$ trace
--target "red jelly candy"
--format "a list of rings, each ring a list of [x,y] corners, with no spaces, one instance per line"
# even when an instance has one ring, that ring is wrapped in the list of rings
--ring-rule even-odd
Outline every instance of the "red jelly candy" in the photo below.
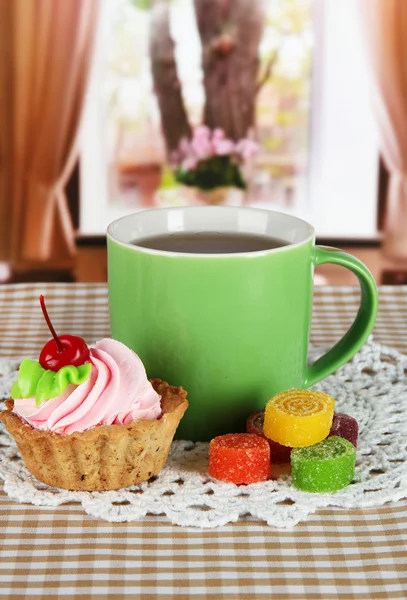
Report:
[[[333,417],[332,425],[330,431],[329,436],[337,436],[346,439],[350,442],[357,448],[358,432],[358,422],[352,417],[346,414],[342,413],[335,413]]]
[[[265,409],[256,411],[249,416],[246,422],[246,429],[247,433],[255,434],[267,440],[270,448],[270,452],[271,462],[275,464],[290,463],[291,448],[280,444],[266,437],[263,432],[264,418]]]
[[[270,449],[266,440],[254,434],[238,433],[240,434],[228,434],[216,437],[211,440],[209,448],[209,474],[216,479],[236,484],[249,484],[267,480],[270,476]]]

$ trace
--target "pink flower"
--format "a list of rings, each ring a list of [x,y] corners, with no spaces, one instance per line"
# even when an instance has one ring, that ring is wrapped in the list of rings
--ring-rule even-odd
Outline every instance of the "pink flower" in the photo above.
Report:
[[[192,171],[196,168],[197,164],[197,162],[196,158],[192,157],[187,157],[189,158],[186,158],[182,161],[181,166],[182,170],[188,172],[188,171]]]
[[[191,144],[187,138],[182,138],[179,143],[179,155],[178,153],[179,158],[184,158],[190,155],[192,152]]]
[[[172,161],[180,165],[184,171],[190,171],[195,169],[199,162],[216,156],[228,156],[236,161],[249,160],[254,156],[258,148],[257,144],[249,138],[245,138],[241,140],[236,144],[231,140],[226,137],[224,131],[220,128],[216,128],[212,131],[206,125],[201,125],[194,129],[192,140],[183,137],[180,141],[178,151],[172,154]]]
[[[213,131],[212,137],[212,141],[214,142],[225,139],[225,134],[223,130],[219,128],[215,128]]]
[[[213,140],[212,144],[214,149],[214,153],[217,155],[222,156],[229,155],[233,153],[235,149],[235,145],[234,144],[231,140],[225,139],[222,139],[218,140]]]
[[[196,127],[194,131],[193,138],[194,139],[196,138],[209,140],[210,135],[211,131],[208,127],[204,125],[199,125],[201,126]]]
[[[248,160],[254,157],[258,150],[258,144],[253,141],[247,138],[246,138],[239,141],[236,147],[236,152],[241,155],[243,159]]]
[[[191,144],[193,153],[201,160],[207,159],[212,155],[212,151],[211,144],[209,139],[210,138],[200,134],[198,135],[194,135],[193,139]]]

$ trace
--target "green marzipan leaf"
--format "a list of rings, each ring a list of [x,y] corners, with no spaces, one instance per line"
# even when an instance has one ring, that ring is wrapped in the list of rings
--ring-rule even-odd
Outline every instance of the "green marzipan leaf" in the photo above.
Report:
[[[85,382],[89,378],[92,368],[92,363],[87,363],[77,367],[70,365],[62,367],[58,372],[43,369],[39,363],[31,359],[24,359],[20,365],[19,372],[18,381],[13,384],[11,390],[11,398],[16,399],[36,397],[36,406],[38,407],[44,401],[55,397],[61,394],[69,384],[79,385]]]
[[[36,407],[40,406],[43,401],[59,396],[66,388],[70,384],[79,385],[83,383],[89,378],[92,367],[91,363],[87,363],[78,367],[70,365],[61,368],[58,372],[50,371],[45,371],[45,372],[38,383],[36,391]]]
[[[28,358],[27,358],[22,361],[19,370],[18,381],[13,384],[11,391],[11,396],[13,399],[28,398],[35,395],[38,383],[43,375],[46,371],[41,366],[38,362]]]

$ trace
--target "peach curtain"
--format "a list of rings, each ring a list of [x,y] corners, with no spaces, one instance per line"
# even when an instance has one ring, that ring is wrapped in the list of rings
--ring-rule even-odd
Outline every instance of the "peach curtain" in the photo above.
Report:
[[[387,211],[385,229],[384,252],[393,259],[407,259],[407,0],[362,0],[363,21],[372,65],[375,97],[375,107],[379,125],[382,155],[390,174],[390,179],[387,202]]]
[[[77,158],[77,133],[84,97],[97,19],[98,0],[0,0],[0,128],[4,125],[0,140],[0,259],[8,259],[16,269],[27,263],[39,263],[52,260],[56,252],[68,257],[75,252],[74,233],[65,195],[64,188]]]

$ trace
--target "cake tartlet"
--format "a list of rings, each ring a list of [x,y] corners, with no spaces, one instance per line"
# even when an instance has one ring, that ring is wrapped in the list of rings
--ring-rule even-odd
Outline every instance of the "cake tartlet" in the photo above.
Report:
[[[79,491],[99,491],[120,489],[145,481],[159,473],[165,464],[176,429],[188,405],[185,391],[158,379],[148,379],[141,359],[125,345],[112,339],[102,339],[89,349],[78,336],[57,336],[50,325],[54,338],[42,350],[39,362],[25,358],[21,363],[18,380],[12,387],[10,400],[6,400],[6,409],[0,413],[0,418],[15,440],[26,467],[38,480],[50,486]]]

